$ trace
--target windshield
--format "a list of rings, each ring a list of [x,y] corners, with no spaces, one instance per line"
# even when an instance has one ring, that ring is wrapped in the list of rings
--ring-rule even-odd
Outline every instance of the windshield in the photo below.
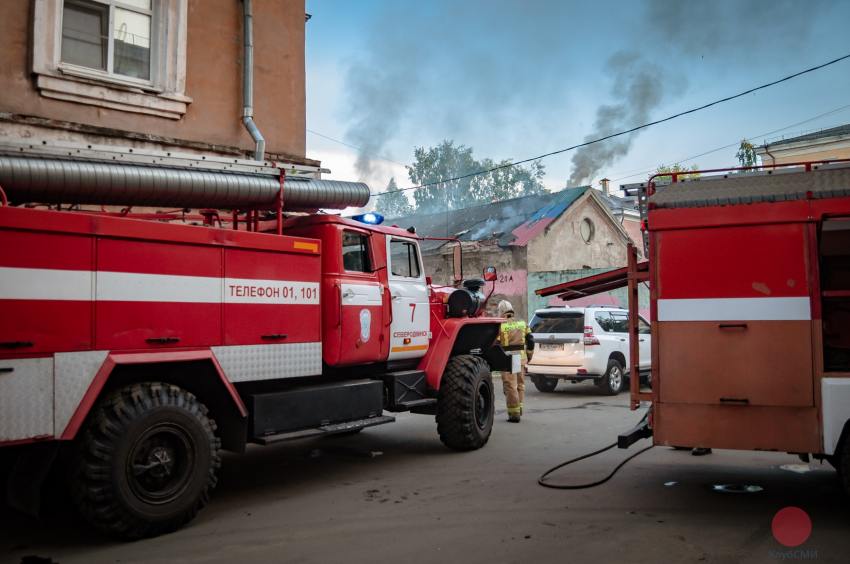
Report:
[[[554,311],[552,312],[539,312],[535,313],[531,321],[530,328],[533,333],[583,333],[584,323],[584,316],[583,312],[571,311]]]

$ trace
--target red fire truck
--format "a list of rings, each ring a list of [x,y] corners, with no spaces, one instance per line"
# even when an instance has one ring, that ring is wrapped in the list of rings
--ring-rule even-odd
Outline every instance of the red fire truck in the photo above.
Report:
[[[627,267],[536,291],[568,300],[628,285],[631,320],[631,373],[635,375],[639,353],[637,328],[638,284],[649,282],[652,325],[652,392],[640,391],[637,377],[631,379],[632,408],[651,400],[649,423],[619,438],[622,448],[649,434],[657,445],[781,451],[827,460],[837,468],[844,488],[850,494],[850,165],[846,162],[796,163],[756,170],[730,169],[703,171],[697,180],[680,181],[674,172],[671,182],[651,181],[631,188],[641,201],[648,261],[638,262],[632,246]]]
[[[171,531],[189,522],[206,503],[215,484],[221,449],[242,453],[248,443],[267,445],[286,440],[354,431],[395,420],[389,413],[406,411],[435,415],[439,437],[452,450],[478,449],[489,440],[495,412],[491,369],[505,369],[510,358],[495,344],[500,320],[483,317],[485,279],[466,280],[456,288],[435,286],[424,271],[414,230],[378,225],[374,213],[356,220],[316,212],[317,208],[365,204],[369,188],[361,184],[287,177],[278,170],[254,174],[23,157],[0,157],[0,183],[5,189],[0,215],[0,446],[17,453],[10,491],[16,505],[31,505],[32,482],[44,477],[53,459],[70,478],[72,496],[84,517],[98,528],[121,537],[136,538]],[[86,210],[85,204],[99,204],[230,208],[228,217],[214,210],[131,211]],[[284,220],[283,209],[309,210]],[[81,207],[78,212],[62,210],[60,202]]]

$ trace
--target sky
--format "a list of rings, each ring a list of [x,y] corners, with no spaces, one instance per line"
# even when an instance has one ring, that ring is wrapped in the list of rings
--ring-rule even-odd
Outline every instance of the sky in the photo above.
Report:
[[[332,171],[326,178],[366,181],[374,192],[382,192],[393,175],[401,188],[411,185],[405,169],[416,147],[432,147],[447,138],[472,148],[477,159],[525,159],[698,106],[850,53],[850,0],[714,0],[710,2],[664,0],[585,2],[566,0],[307,0],[306,55],[307,79],[307,154]],[[734,166],[738,141],[745,137],[755,144],[850,122],[850,59],[765,90],[611,141],[544,159],[546,186],[553,190],[611,179],[613,185],[643,181],[658,165],[679,163],[704,168]],[[693,159],[685,159],[729,145],[733,146]]]

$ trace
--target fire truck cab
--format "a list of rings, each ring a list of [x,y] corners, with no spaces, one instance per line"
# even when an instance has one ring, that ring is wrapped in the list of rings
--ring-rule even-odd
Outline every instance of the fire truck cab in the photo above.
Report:
[[[510,368],[510,357],[495,343],[501,319],[482,317],[486,286],[496,278],[494,272],[454,287],[437,286],[426,276],[415,231],[318,213],[283,218],[279,212],[236,211],[227,229],[220,218],[200,226],[124,212],[66,211],[0,205],[0,448],[16,456],[7,496],[18,508],[38,505],[32,482],[45,477],[53,459],[62,474],[71,476],[72,495],[82,515],[100,529],[123,538],[151,536],[176,529],[192,519],[209,498],[221,462],[220,449],[243,452],[248,443],[266,445],[293,439],[344,433],[394,421],[392,413],[407,411],[435,416],[440,439],[452,450],[472,450],[487,444],[495,415],[491,370]],[[15,202],[16,177],[7,177],[11,201]]]

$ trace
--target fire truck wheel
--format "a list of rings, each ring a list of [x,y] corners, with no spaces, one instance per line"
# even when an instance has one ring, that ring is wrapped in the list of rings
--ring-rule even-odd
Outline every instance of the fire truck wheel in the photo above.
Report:
[[[541,392],[548,393],[554,392],[556,388],[558,383],[558,379],[554,378],[548,378],[544,376],[538,375],[532,375],[531,378],[534,385],[537,390]]]
[[[615,395],[619,394],[623,386],[624,378],[624,370],[622,365],[618,360],[611,358],[608,362],[606,373],[596,383],[597,387],[606,395]]]
[[[436,419],[440,439],[448,447],[455,450],[466,451],[480,448],[486,444],[491,433],[494,417],[494,408],[495,398],[490,369],[485,360],[474,355],[459,355],[450,359],[443,374],[439,390]]]
[[[216,474],[220,464],[220,440],[215,436],[216,424],[207,414],[207,408],[191,393],[168,383],[142,383],[124,387],[107,396],[96,408],[79,442],[72,483],[72,496],[82,516],[98,529],[112,535],[127,539],[149,537],[173,531],[190,521],[207,502],[217,480]]]

